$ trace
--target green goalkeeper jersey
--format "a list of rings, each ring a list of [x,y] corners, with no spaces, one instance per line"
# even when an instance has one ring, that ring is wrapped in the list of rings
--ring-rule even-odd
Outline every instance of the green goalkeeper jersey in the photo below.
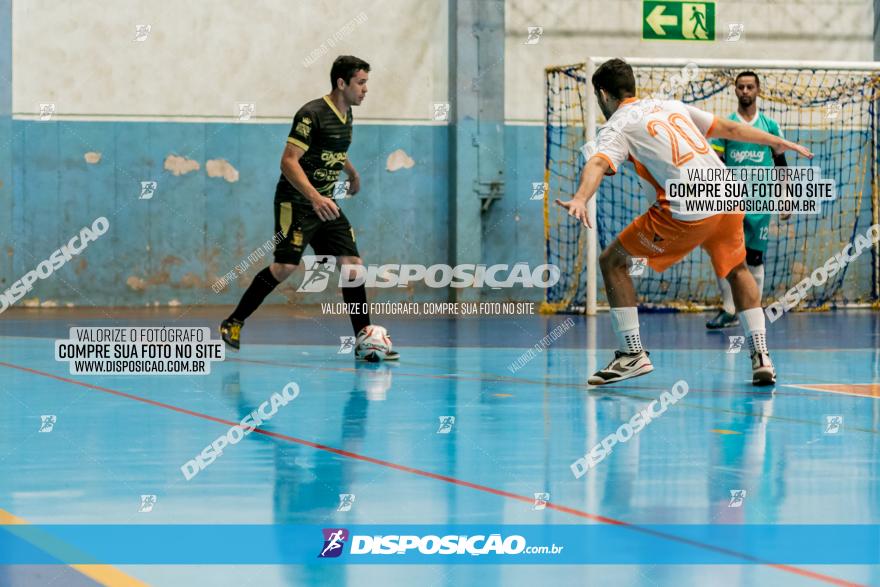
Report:
[[[722,155],[726,166],[731,167],[754,166],[773,167],[774,163],[772,149],[768,146],[725,139],[712,139],[711,143],[716,152]],[[767,132],[776,136],[783,137],[779,123],[758,111],[752,121],[746,122],[735,112],[728,116],[728,119],[745,124],[749,124],[760,130]]]

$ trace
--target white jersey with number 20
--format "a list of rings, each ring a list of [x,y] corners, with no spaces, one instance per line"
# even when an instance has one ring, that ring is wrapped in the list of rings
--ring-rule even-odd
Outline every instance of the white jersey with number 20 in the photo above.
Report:
[[[631,98],[624,101],[598,133],[596,152],[591,156],[605,158],[614,174],[622,163],[628,160],[632,161],[643,184],[648,190],[653,189],[659,206],[671,212],[675,219],[687,221],[697,221],[713,214],[681,216],[665,195],[665,181],[679,179],[684,169],[695,168],[723,168],[723,164],[713,152],[706,138],[715,124],[715,115],[675,100],[639,100]]]

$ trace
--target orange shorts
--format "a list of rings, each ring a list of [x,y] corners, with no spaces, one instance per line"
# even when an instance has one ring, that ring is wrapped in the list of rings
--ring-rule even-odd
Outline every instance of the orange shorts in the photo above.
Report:
[[[674,219],[668,211],[652,206],[647,212],[639,216],[622,231],[618,238],[629,256],[647,258],[649,267],[658,272],[662,272],[682,259],[696,247],[701,246],[709,254],[716,275],[723,278],[736,266],[746,260],[743,225],[743,214],[719,214],[705,219],[689,222]]]

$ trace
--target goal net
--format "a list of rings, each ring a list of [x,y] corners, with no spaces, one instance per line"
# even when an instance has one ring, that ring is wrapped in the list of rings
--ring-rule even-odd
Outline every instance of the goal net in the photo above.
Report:
[[[677,99],[725,118],[737,109],[733,82],[738,72],[751,69],[760,77],[759,111],[778,121],[785,137],[808,147],[815,155],[812,162],[787,151],[788,166],[820,166],[823,176],[836,182],[837,199],[822,204],[820,215],[793,215],[787,221],[772,217],[765,263],[764,305],[780,297],[878,221],[878,99],[880,95],[880,66],[870,64],[788,62],[626,59],[634,68],[638,96]],[[545,238],[547,262],[559,266],[562,279],[547,291],[545,310],[594,312],[597,306],[607,305],[596,253],[612,241],[623,228],[652,204],[655,196],[643,192],[633,167],[624,164],[616,175],[605,178],[595,198],[596,230],[584,229],[553,203],[556,198],[566,199],[575,193],[584,161],[583,148],[604,121],[595,102],[591,81],[592,72],[604,59],[594,58],[586,63],[546,68],[545,167]],[[641,304],[650,307],[700,309],[720,303],[720,293],[707,255],[700,248],[661,275],[649,269],[634,279]],[[821,286],[813,288],[800,307],[819,308],[877,302],[880,259],[875,245]]]

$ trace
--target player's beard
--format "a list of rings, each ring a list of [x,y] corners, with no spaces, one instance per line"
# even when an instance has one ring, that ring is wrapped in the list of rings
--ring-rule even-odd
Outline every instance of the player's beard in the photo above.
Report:
[[[742,97],[740,98],[739,99],[739,106],[744,109],[745,109],[751,106],[755,101],[755,99],[751,97]]]
[[[606,120],[610,120],[611,117],[614,113],[602,99],[597,97],[597,101],[600,108],[600,110],[603,114]]]

